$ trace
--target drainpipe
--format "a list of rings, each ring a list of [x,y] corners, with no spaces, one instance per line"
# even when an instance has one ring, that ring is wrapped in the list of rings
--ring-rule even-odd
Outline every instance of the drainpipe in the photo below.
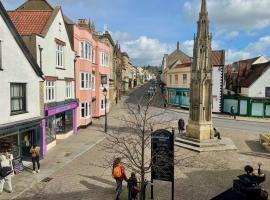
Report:
[[[74,97],[76,100],[76,63],[78,58],[80,58],[80,56],[79,55],[75,55],[75,57],[73,61],[74,61]]]
[[[40,56],[39,54],[40,60],[40,68],[42,71],[42,52],[43,48],[39,45],[38,45]]]

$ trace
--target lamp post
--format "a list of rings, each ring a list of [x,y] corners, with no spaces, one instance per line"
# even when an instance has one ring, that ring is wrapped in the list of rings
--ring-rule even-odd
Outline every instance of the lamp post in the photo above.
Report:
[[[106,87],[104,87],[103,92],[103,93],[105,97],[105,104],[104,102],[105,106],[105,130],[104,130],[106,134],[107,132],[107,91]]]

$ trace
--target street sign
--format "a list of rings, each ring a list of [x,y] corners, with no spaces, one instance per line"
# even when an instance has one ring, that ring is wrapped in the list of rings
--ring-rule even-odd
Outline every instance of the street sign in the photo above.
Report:
[[[153,181],[154,179],[164,181],[168,181],[172,183],[172,200],[174,200],[174,129],[171,133],[167,130],[163,129],[160,129],[152,133],[151,138],[151,157],[152,161],[151,174],[151,200],[155,199],[154,198],[154,188]]]
[[[152,174],[152,178],[157,180],[168,181],[173,181],[174,179],[174,137],[172,133],[167,130],[163,129],[161,129],[152,133],[152,139],[151,137],[152,145]]]

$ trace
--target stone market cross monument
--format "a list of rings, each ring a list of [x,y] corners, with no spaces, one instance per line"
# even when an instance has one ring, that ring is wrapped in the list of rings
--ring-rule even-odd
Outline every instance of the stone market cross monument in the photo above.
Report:
[[[206,0],[202,0],[201,10],[199,15],[197,35],[194,39],[193,61],[191,77],[191,86],[190,109],[189,124],[187,128],[188,137],[200,140],[204,140],[211,139],[212,127],[212,77],[211,54],[211,43],[212,37],[209,33],[209,24]]]
[[[212,71],[211,56],[212,52],[211,45],[212,37],[209,33],[209,24],[207,7],[206,0],[202,0],[201,9],[199,16],[199,19],[197,23],[197,34],[194,39],[193,62],[191,72],[191,87],[190,104],[189,125],[188,123],[186,134],[176,137],[175,144],[180,147],[200,152],[209,151],[218,151],[237,150],[231,139],[227,138],[221,137],[221,139],[214,139],[213,127],[212,118]]]

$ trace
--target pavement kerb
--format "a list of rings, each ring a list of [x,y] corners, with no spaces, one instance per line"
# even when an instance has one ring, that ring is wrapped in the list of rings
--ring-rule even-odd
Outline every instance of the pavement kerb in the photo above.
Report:
[[[102,142],[107,136],[105,136],[103,137],[93,144],[83,151],[72,158],[72,159],[65,163],[66,164],[58,168],[54,171],[49,174],[45,174],[47,175],[44,177],[40,177],[40,178],[34,180],[30,186],[30,187],[25,188],[25,189],[15,196],[10,199],[15,199],[22,195],[25,192],[31,188],[36,184],[38,183],[46,177],[49,176],[50,176],[59,170],[63,168],[70,163],[85,153],[90,150],[98,144]]]
[[[254,122],[265,123],[270,123],[270,119],[262,119],[250,118],[238,117],[237,116],[236,121]],[[231,120],[235,120],[235,119],[222,116],[216,115],[218,114],[213,114],[213,118],[222,119]],[[189,114],[189,111],[182,110],[172,109],[169,108],[170,111],[181,113]]]

